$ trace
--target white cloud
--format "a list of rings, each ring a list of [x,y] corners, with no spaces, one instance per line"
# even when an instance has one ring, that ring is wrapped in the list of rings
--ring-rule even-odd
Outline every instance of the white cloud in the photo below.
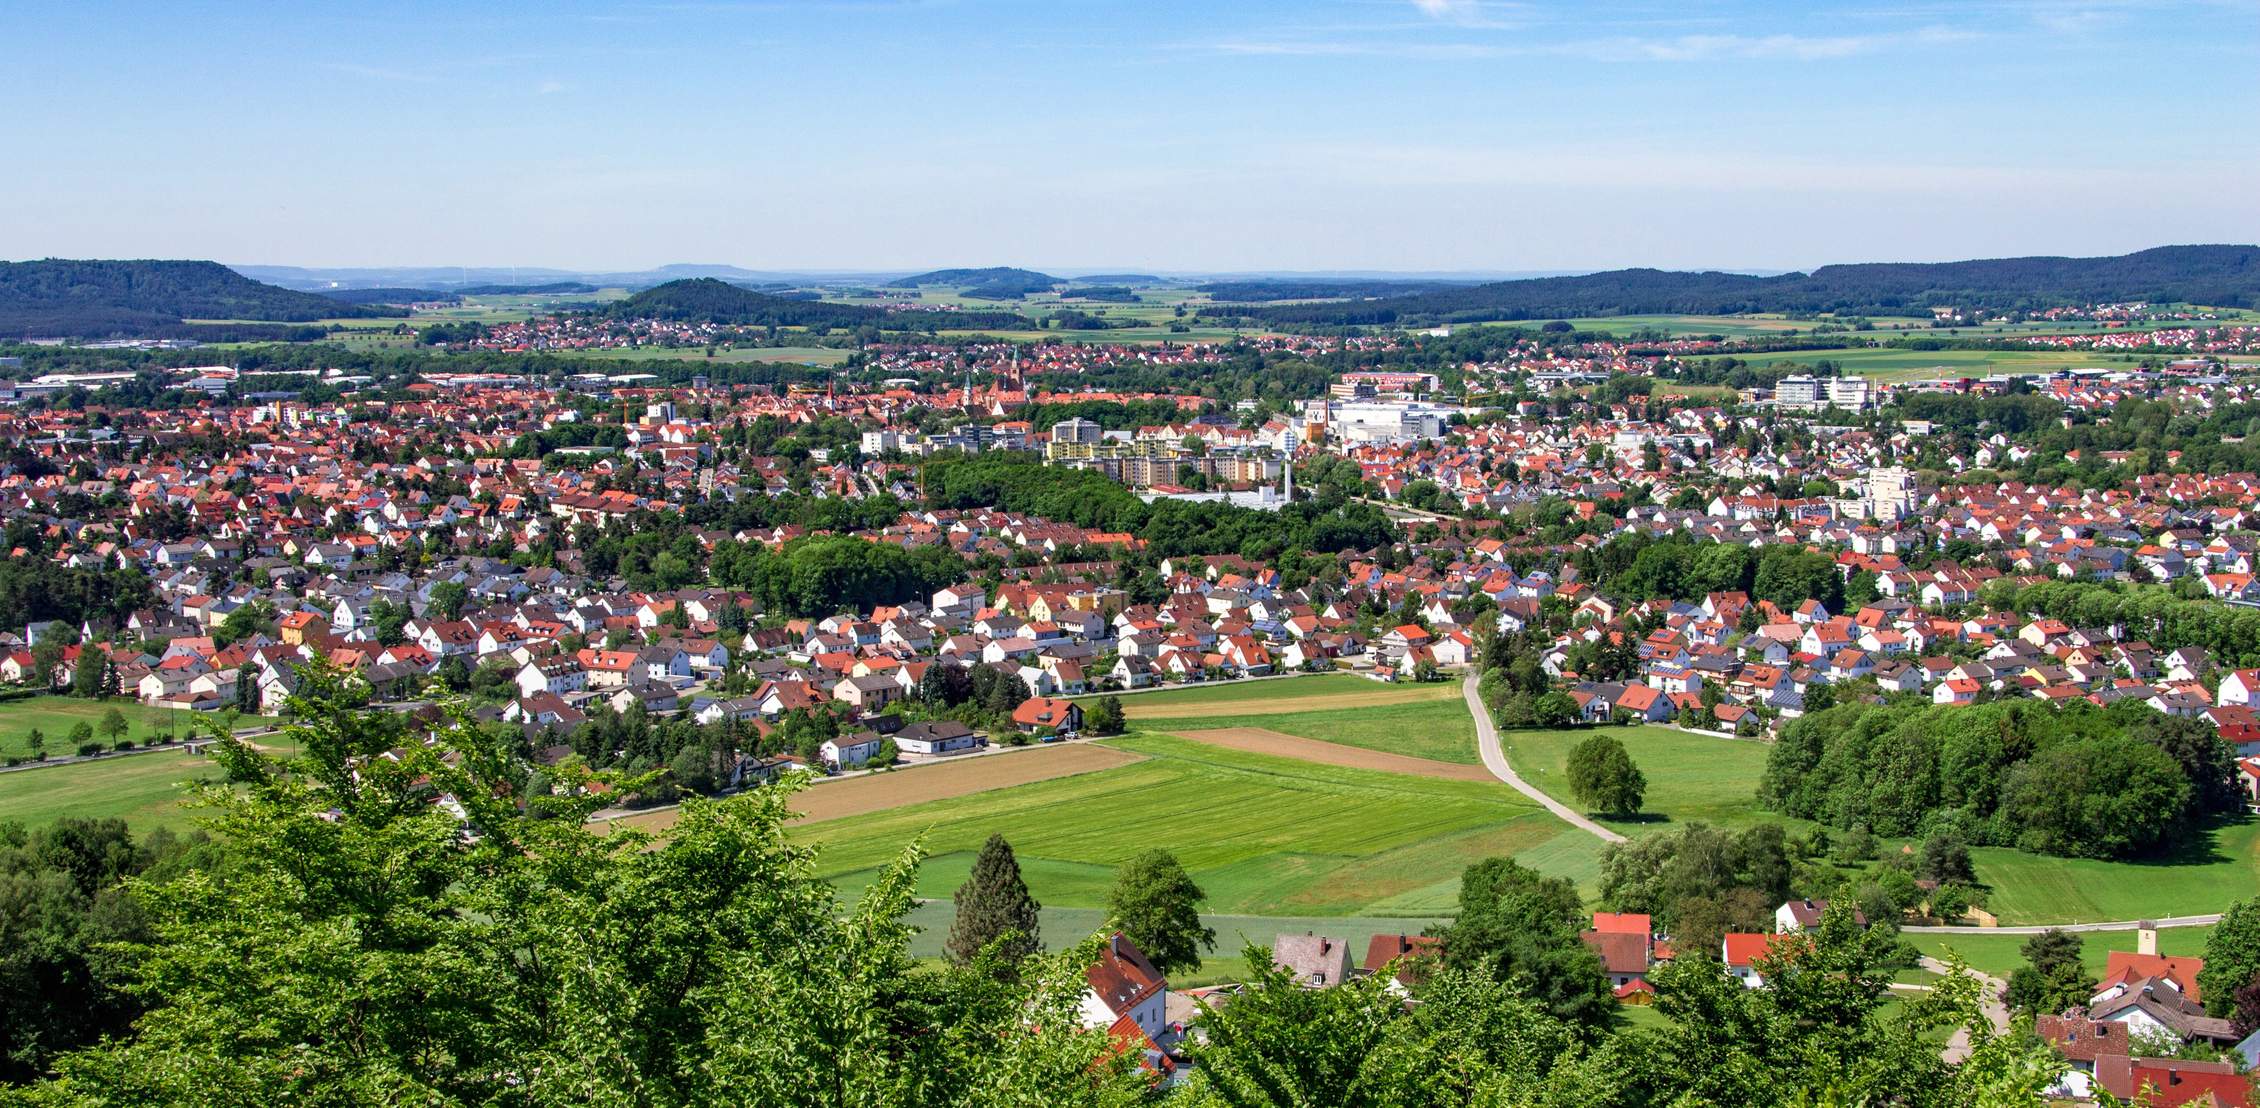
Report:
[[[536,95],[552,95],[566,91],[568,86],[557,80],[544,80],[535,89]]]

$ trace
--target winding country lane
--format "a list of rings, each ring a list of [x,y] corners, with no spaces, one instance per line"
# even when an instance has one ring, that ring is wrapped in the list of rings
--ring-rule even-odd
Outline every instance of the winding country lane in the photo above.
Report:
[[[1604,827],[1556,800],[1518,776],[1512,768],[1504,754],[1499,734],[1477,693],[1478,672],[1472,671],[1463,681],[1463,696],[1475,722],[1480,753],[1485,768],[1502,782],[1542,805],[1558,817],[1578,828],[1610,843],[1625,842],[1625,836]]]

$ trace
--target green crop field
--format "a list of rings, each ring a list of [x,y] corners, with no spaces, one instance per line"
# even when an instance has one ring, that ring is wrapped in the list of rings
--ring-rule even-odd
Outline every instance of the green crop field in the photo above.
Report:
[[[1036,898],[1054,907],[1099,908],[1119,863],[1151,846],[1172,849],[1207,893],[1209,912],[1269,916],[1433,916],[1453,906],[1462,869],[1481,857],[1537,851],[1532,862],[1555,872],[1585,870],[1593,854],[1544,847],[1572,831],[1502,785],[1429,779],[1326,766],[1211,747],[1163,736],[1137,735],[1109,743],[1148,757],[1138,764],[799,827],[792,837],[820,848],[818,869],[851,892],[908,843],[921,837],[932,855],[920,873],[920,895],[945,899],[967,878],[975,851],[992,831],[1011,840]]]
[[[1510,761],[1525,780],[1560,800],[1573,805],[1565,769],[1570,750],[1580,741],[1595,734],[1610,734],[1622,742],[1647,781],[1642,815],[1633,821],[1601,819],[1603,824],[1632,835],[1699,821],[1730,828],[1770,821],[1790,822],[1758,809],[1753,799],[1770,747],[1759,741],[1697,735],[1658,725],[1562,731],[1512,731],[1501,734]]]
[[[1939,350],[1934,351],[1857,347],[1745,355],[1744,360],[1757,367],[1811,363],[1824,360],[1836,363],[1846,375],[1863,375],[1887,382],[1895,382],[2004,373],[2046,373],[2079,368],[2126,368],[2134,361],[2126,355],[2089,351]]]
[[[99,731],[104,715],[115,707],[130,726],[126,737],[138,745],[163,736],[188,737],[198,732],[194,718],[174,709],[149,707],[127,699],[97,701],[61,696],[39,696],[0,703],[0,757],[29,757],[28,735],[35,727],[44,734],[46,755],[50,758],[74,753],[75,744],[68,739],[73,727],[82,722],[95,729],[94,740],[110,746],[110,739]],[[245,726],[265,722],[261,717],[243,717],[239,723]]]
[[[66,817],[93,818],[123,818],[138,833],[161,827],[181,828],[190,822],[191,812],[182,805],[184,781],[196,780],[217,781],[221,770],[214,761],[176,748],[138,754],[112,755],[95,761],[0,772],[0,821],[12,820],[35,826]]]
[[[1450,699],[1432,697],[1401,703],[1264,714],[1218,715],[1153,720],[1149,726],[1177,729],[1260,728],[1306,738],[1444,762],[1472,765],[1479,763],[1472,717],[1454,685],[1412,687],[1444,690]]]
[[[2004,979],[2023,962],[2021,947],[2031,936],[2016,934],[2002,934],[1974,928],[1965,932],[1908,934],[1904,936],[1923,954],[1942,957],[1948,949],[1960,954],[1972,968]],[[2133,931],[2078,933],[2082,943],[2082,963],[2092,972],[2101,972],[2111,951],[2135,951],[2139,935]],[[2202,957],[2212,926],[2166,929],[2159,932],[2159,951],[2165,955]]]

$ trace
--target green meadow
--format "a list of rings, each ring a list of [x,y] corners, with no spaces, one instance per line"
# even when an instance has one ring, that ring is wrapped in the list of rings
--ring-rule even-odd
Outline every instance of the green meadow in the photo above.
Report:
[[[2024,961],[2020,949],[2032,936],[2020,934],[2004,934],[1973,928],[1965,932],[1909,934],[1905,936],[1921,953],[1940,958],[1948,951],[1960,954],[1972,968],[2004,979]],[[2082,942],[2082,964],[2092,973],[2101,973],[2111,951],[2136,951],[2139,933],[2131,931],[2077,933]],[[2164,929],[2159,932],[2159,953],[2174,956],[2202,956],[2212,926]]]
[[[1580,836],[1501,784],[1430,779],[1327,766],[1213,747],[1165,736],[1140,734],[1108,743],[1147,757],[1137,764],[799,827],[792,837],[820,849],[818,869],[852,891],[915,839],[932,852],[919,877],[920,896],[945,899],[967,878],[975,852],[991,832],[1011,840],[1034,896],[1053,907],[1101,908],[1116,866],[1146,848],[1173,850],[1207,894],[1206,911],[1229,915],[1316,917],[1433,917],[1452,908],[1463,868],[1482,857],[1540,851],[1562,835]],[[1557,848],[1529,859],[1554,872],[1583,877],[1594,856]]]
[[[1578,742],[1597,734],[1608,734],[1621,740],[1647,782],[1642,812],[1634,819],[1599,819],[1604,825],[1627,834],[1641,834],[1698,822],[1733,828],[1780,819],[1757,808],[1753,797],[1771,747],[1760,741],[1692,734],[1668,727],[1644,725],[1564,731],[1519,730],[1502,733],[1502,742],[1517,773],[1550,796],[1574,806],[1565,771],[1569,753]]]
[[[1480,764],[1473,722],[1454,685],[1412,687],[1443,688],[1451,699],[1431,698],[1348,709],[1331,709],[1236,716],[1223,714],[1167,721],[1179,728],[1260,728],[1305,738],[1437,761],[1471,765]]]
[[[100,729],[104,716],[115,708],[130,726],[126,738],[139,746],[164,737],[185,738],[200,734],[196,717],[173,709],[146,706],[130,699],[90,700],[64,696],[38,696],[0,702],[0,757],[30,757],[29,734],[35,728],[44,734],[46,757],[53,758],[74,753],[76,745],[68,739],[73,728],[82,722],[95,730],[94,739],[108,748],[112,742]],[[245,726],[266,722],[260,717],[242,717],[238,723]]]
[[[94,819],[123,818],[138,834],[161,827],[180,828],[190,824],[192,812],[183,805],[186,781],[220,781],[219,765],[205,756],[190,754],[177,746],[148,753],[109,755],[93,761],[0,772],[0,821],[15,821],[34,826],[68,817]]]

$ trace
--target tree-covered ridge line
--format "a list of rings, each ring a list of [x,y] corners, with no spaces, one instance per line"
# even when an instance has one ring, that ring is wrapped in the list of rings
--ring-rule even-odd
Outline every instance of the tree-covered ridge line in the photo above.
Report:
[[[347,303],[314,293],[285,289],[251,280],[213,261],[47,259],[22,262],[0,262],[0,339],[40,336],[101,337],[180,325],[184,319],[241,319],[277,322],[303,322],[327,318],[363,316],[406,316],[405,309]]]
[[[673,281],[646,289],[608,306],[604,313],[618,319],[640,318],[747,326],[818,327],[909,329],[964,328],[1025,329],[1034,325],[1024,317],[1006,312],[944,312],[902,311],[791,298],[750,290],[713,278],[692,278]]]
[[[1364,325],[1651,314],[1724,315],[1764,312],[1821,312],[1868,315],[1925,314],[1933,307],[1979,307],[2000,311],[2140,300],[2246,308],[2260,305],[2260,247],[2245,245],[2162,246],[2122,256],[2091,258],[2029,257],[1938,263],[1872,263],[1823,266],[1813,271],[1766,277],[1720,272],[1678,272],[1635,268],[1580,276],[1525,279],[1346,303],[1203,308],[1203,316],[1249,318],[1276,324]]]

